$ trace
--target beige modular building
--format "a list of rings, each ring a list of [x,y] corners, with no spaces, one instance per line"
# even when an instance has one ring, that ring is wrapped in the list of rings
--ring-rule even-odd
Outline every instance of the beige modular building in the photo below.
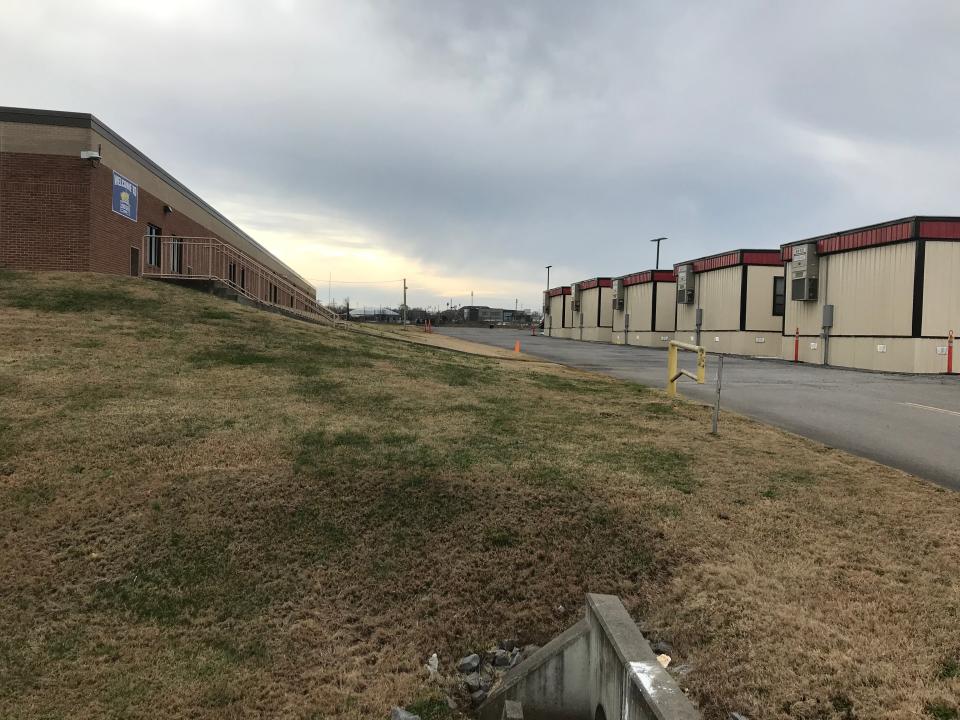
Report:
[[[785,313],[781,352],[783,359],[880,371],[927,373],[947,372],[948,334],[960,330],[960,218],[917,216],[811,238],[780,247],[790,288]]]
[[[543,314],[544,312],[543,329],[544,335],[551,337],[571,338],[573,326],[572,295],[571,286],[561,286],[544,291]]]
[[[611,304],[612,284],[611,278],[605,277],[582,281],[572,285],[572,307],[574,323],[571,337],[580,340],[596,342],[611,342],[613,308]]]
[[[780,356],[784,306],[784,272],[780,252],[776,250],[735,250],[675,265],[676,287],[676,340],[702,344],[708,351],[750,356]]]
[[[676,316],[676,286],[673,270],[646,270],[614,279],[612,285],[612,343],[650,347],[665,347],[674,336]]]

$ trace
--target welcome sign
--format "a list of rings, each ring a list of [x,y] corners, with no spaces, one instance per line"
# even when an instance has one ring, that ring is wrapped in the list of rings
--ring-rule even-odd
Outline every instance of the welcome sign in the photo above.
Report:
[[[138,195],[138,186],[130,180],[114,171],[113,178],[112,210],[116,213],[121,215],[135,222],[137,221]]]

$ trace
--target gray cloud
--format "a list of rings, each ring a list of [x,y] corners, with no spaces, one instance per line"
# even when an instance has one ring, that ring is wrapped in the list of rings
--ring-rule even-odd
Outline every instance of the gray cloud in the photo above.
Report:
[[[651,236],[670,235],[663,255],[669,262],[740,246],[763,247],[813,234],[917,212],[950,213],[960,178],[955,158],[960,147],[960,50],[954,40],[960,22],[960,7],[955,2],[858,0],[802,3],[734,2],[515,2],[346,0],[320,3],[239,2],[132,10],[118,5],[38,4],[6,12],[0,38],[6,85],[2,103],[93,111],[204,195],[262,197],[267,227],[280,211],[341,217],[373,230],[399,251],[462,273],[465,263],[476,276],[539,282],[543,264],[554,263],[557,281],[631,271],[652,264]]]

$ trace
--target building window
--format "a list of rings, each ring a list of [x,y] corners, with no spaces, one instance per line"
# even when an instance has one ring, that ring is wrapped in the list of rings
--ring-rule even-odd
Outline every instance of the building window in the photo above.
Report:
[[[240,273],[240,287],[241,289],[245,289],[245,268],[241,266]]]
[[[228,265],[228,280],[230,284],[236,284],[236,267],[235,263],[231,262]]]
[[[148,223],[147,232],[147,265],[155,267],[160,267],[161,251],[161,238],[162,232],[161,228]]]
[[[785,277],[773,277],[773,305],[772,312],[773,316],[781,317],[784,315],[785,303]]]
[[[171,273],[178,274],[182,272],[183,260],[183,242],[178,238],[174,238],[170,245],[171,251]]]
[[[271,283],[269,289],[270,296],[269,298],[271,303],[278,304],[278,289],[275,284]]]

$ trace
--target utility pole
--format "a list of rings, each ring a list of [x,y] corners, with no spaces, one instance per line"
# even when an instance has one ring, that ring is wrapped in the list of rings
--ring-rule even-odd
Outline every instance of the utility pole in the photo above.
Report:
[[[655,269],[659,269],[660,244],[661,241],[668,239],[667,237],[660,237],[649,240],[656,243],[656,258]]]
[[[473,306],[474,302],[474,294],[472,290],[471,292],[471,306]]]
[[[402,315],[401,320],[403,329],[406,330],[407,304],[407,282],[405,277],[403,280],[403,298]]]
[[[547,290],[551,289],[550,288],[550,270],[552,267],[552,265],[548,265],[546,266],[545,266],[547,273]]]

